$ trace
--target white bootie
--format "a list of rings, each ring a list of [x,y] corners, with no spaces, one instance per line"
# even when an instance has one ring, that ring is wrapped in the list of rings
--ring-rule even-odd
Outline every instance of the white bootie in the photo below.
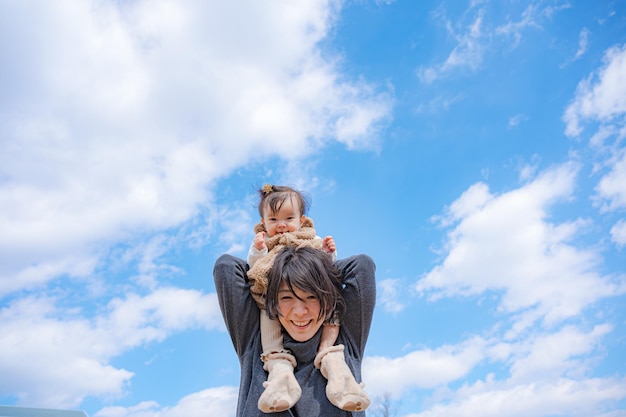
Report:
[[[362,383],[357,383],[351,371],[345,362],[344,349],[344,345],[336,345],[325,349],[316,355],[315,364],[320,370],[323,376],[328,380],[326,388],[326,393],[327,397],[332,404],[341,409],[347,411],[363,411],[370,405],[370,399],[364,391]]]
[[[269,372],[267,381],[263,383],[265,389],[258,401],[258,408],[265,413],[271,413],[284,411],[292,407],[299,399],[301,395],[301,388],[298,383],[293,372],[296,365],[295,359],[291,354],[283,352],[273,353],[264,356],[264,369]]]

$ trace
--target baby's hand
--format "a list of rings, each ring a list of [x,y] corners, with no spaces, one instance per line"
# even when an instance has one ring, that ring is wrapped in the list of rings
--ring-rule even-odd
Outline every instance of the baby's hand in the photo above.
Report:
[[[261,231],[263,232],[258,232],[255,236],[254,241],[254,245],[257,250],[262,250],[266,248],[265,239],[265,232]]]
[[[323,251],[330,254],[336,251],[336,247],[335,242],[332,236],[326,236],[323,240],[323,245],[322,247]]]

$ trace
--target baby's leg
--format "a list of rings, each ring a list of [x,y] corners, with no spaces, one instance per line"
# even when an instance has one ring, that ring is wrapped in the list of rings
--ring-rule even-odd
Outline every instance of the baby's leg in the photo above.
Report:
[[[282,327],[279,321],[270,319],[265,309],[260,309],[260,327],[261,335],[262,351],[264,356],[273,352],[280,352],[284,351],[282,331]]]
[[[323,376],[328,380],[326,388],[326,393],[327,397],[332,404],[341,409],[348,411],[360,411],[365,410],[369,405],[371,401],[363,389],[363,384],[357,383],[350,369],[345,362],[344,349],[343,345],[334,346],[338,337],[340,326],[336,324],[325,324],[323,328],[318,353],[315,359],[315,364],[320,370]]]
[[[260,321],[262,348],[263,352],[261,358],[264,363],[264,368],[268,373],[268,378],[264,385],[265,389],[258,401],[258,408],[263,412],[268,413],[284,411],[290,408],[299,400],[301,393],[301,389],[293,373],[296,363],[295,357],[283,348],[282,328],[278,320],[270,320],[265,309],[261,310]]]
[[[318,353],[323,351],[323,350],[332,346],[336,343],[339,333],[340,325],[328,324],[325,323],[323,326],[322,331],[319,348],[318,349]]]

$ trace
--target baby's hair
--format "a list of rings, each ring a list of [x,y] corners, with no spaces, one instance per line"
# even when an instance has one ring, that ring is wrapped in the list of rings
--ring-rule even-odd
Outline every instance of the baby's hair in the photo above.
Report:
[[[329,255],[319,250],[309,247],[291,247],[287,246],[278,253],[275,259],[274,264],[268,275],[268,284],[266,302],[267,315],[272,319],[277,319],[280,314],[278,307],[279,289],[284,282],[295,297],[295,288],[315,295],[320,303],[320,315],[318,319],[328,320],[336,314],[340,318],[345,310],[345,301],[342,294],[343,286],[341,273],[333,264]]]
[[[300,215],[304,215],[307,213],[309,206],[309,202],[302,192],[296,190],[288,186],[272,185],[266,184],[259,190],[260,202],[259,200],[258,210],[261,217],[264,217],[264,208],[268,207],[272,213],[277,213],[287,199],[295,199],[300,209]]]

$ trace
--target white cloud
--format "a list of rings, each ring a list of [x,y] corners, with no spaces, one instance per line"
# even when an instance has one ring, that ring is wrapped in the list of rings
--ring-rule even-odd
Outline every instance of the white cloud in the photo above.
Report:
[[[520,21],[510,21],[496,28],[496,33],[509,37],[514,38],[514,47],[518,45],[521,41],[522,35],[525,30],[530,27],[540,28],[540,25],[538,21],[540,10],[536,4],[529,4],[523,12],[519,20]]]
[[[486,331],[486,336],[474,336],[457,346],[447,347],[451,352],[464,352],[463,346],[470,345],[472,340],[481,341],[467,368],[457,367],[467,382],[459,388],[454,386],[454,376],[436,381],[441,384],[424,403],[424,411],[405,417],[467,416],[479,414],[487,416],[604,415],[616,402],[626,398],[626,380],[615,377],[599,378],[591,375],[597,362],[605,355],[603,341],[613,330],[613,325],[606,323],[591,324],[587,318],[579,320],[585,308],[605,297],[620,294],[624,289],[597,271],[601,260],[595,250],[571,243],[588,227],[588,221],[581,219],[558,223],[550,222],[550,213],[557,203],[570,201],[579,167],[571,162],[542,172],[517,189],[497,195],[490,192],[486,184],[479,183],[472,186],[447,208],[443,215],[433,218],[444,227],[450,228],[442,262],[418,281],[416,288],[434,302],[443,297],[496,294],[501,320]],[[376,362],[375,372],[370,370],[363,376],[386,375],[379,368],[397,369],[395,380],[385,380],[380,389],[390,391],[397,397],[410,386],[423,386],[416,367],[421,366],[421,375],[429,376],[424,363],[435,363],[432,359],[414,352],[405,357]],[[487,364],[497,373],[481,374],[480,364]],[[395,361],[402,361],[402,366],[395,366]]]
[[[626,209],[626,149],[623,149],[615,155],[614,161],[611,161],[610,171],[601,178],[596,188],[596,199],[600,207],[601,212],[614,211],[620,209]]]
[[[531,2],[526,7],[517,21],[511,20],[504,24],[499,26],[495,30],[497,34],[503,35],[506,37],[512,37],[514,41],[513,46],[515,48],[520,44],[524,31],[529,28],[541,29],[544,21],[551,18],[555,12],[572,7],[567,2],[557,3],[553,5],[546,5],[542,2]]]
[[[619,126],[611,125],[601,125],[597,130],[591,137],[589,144],[592,149],[602,151],[603,149],[608,147],[607,142],[610,146],[610,139],[615,137],[617,142],[626,137],[626,127],[622,127],[620,131]]]
[[[474,336],[455,345],[447,345],[432,349],[415,350],[404,356],[396,358],[380,357],[366,357],[364,362],[363,377],[369,392],[379,395],[388,393],[395,397],[400,397],[412,388],[434,388],[434,396],[443,395],[438,402],[449,399],[460,401],[479,392],[486,395],[490,392],[495,393],[504,388],[523,387],[533,383],[549,385],[564,378],[585,379],[596,357],[603,354],[601,346],[602,341],[612,330],[612,325],[600,324],[586,331],[574,325],[568,325],[544,332],[535,330],[513,340],[505,336],[511,331],[502,323],[490,331],[490,339]],[[484,375],[485,381],[476,380],[473,387],[465,385],[455,389],[442,387],[454,386],[454,382],[462,378],[471,381],[478,367],[490,363],[491,369],[503,369],[502,375],[498,379],[492,374]]]
[[[400,296],[401,290],[399,289],[400,281],[395,279],[385,279],[377,282],[378,292],[378,302],[382,303],[383,309],[387,312],[395,314],[404,310],[406,306],[402,301]]]
[[[587,28],[583,28],[580,33],[579,36],[579,46],[574,58],[574,60],[577,60],[585,54],[588,48],[589,40],[589,31]]]
[[[56,5],[45,3],[0,3],[0,53],[4,58],[0,69],[0,229],[0,296],[5,301],[0,312],[0,392],[30,406],[72,407],[91,395],[113,399],[125,394],[134,371],[113,365],[113,359],[132,349],[191,328],[224,328],[215,295],[161,286],[162,277],[181,272],[162,257],[182,241],[192,246],[220,239],[234,251],[250,229],[250,217],[241,217],[240,207],[228,212],[221,227],[230,229],[217,239],[211,185],[237,168],[272,157],[299,160],[332,140],[351,148],[375,148],[379,129],[390,113],[391,100],[387,93],[361,79],[351,80],[342,74],[341,57],[329,55],[318,46],[332,28],[341,3],[334,1],[305,1],[214,3],[192,0],[176,3],[167,1],[91,2],[72,0]],[[39,290],[56,277],[82,278],[68,283],[84,285],[96,315],[72,309],[76,288],[55,288],[44,297]],[[184,408],[191,401],[205,414],[215,390],[189,396],[172,409],[147,404],[136,409],[163,415],[199,415]],[[107,280],[129,266],[134,269],[121,290],[127,294],[111,299],[108,291],[121,289]],[[232,408],[235,395],[230,392],[214,408],[216,416]],[[22,289],[21,298],[10,298]]]
[[[108,306],[109,313],[104,320],[98,323],[98,328],[107,330],[116,341],[116,345],[132,347],[155,340],[163,340],[170,332],[191,328],[223,328],[223,322],[215,294],[206,295],[194,290],[186,290],[174,288],[160,288],[145,296],[141,296],[134,294],[126,294],[123,299],[113,299]]]
[[[612,228],[610,232],[611,234],[612,241],[618,245],[618,246],[622,247],[626,245],[626,220],[619,220]]]
[[[565,111],[563,117],[566,127],[565,133],[570,136],[577,136],[581,134],[586,123],[595,123],[597,127],[589,141],[590,146],[603,161],[599,165],[609,171],[602,175],[595,188],[594,203],[601,213],[620,211],[626,208],[626,150],[623,146],[623,140],[626,136],[626,127],[623,116],[626,112],[626,45],[616,45],[606,51],[603,58],[603,66],[578,84],[574,98]],[[623,246],[626,241],[623,222],[619,220],[610,230],[612,241],[618,246]]]
[[[224,386],[205,390],[191,394],[183,398],[174,406],[170,407],[160,406],[157,402],[151,401],[146,401],[130,407],[107,407],[97,412],[93,417],[203,417],[208,415],[215,416],[231,417],[235,415],[238,392],[237,387],[232,387]]]
[[[68,1],[61,4],[2,3],[0,14],[11,17],[0,30],[0,52],[11,59],[3,60],[0,106],[0,206],[0,282],[11,282],[0,288],[1,293],[40,286],[57,275],[88,276],[111,245],[143,233],[150,234],[176,227],[197,215],[200,207],[210,204],[209,184],[250,161],[273,156],[284,158],[301,157],[334,139],[351,148],[375,146],[378,130],[390,112],[390,97],[361,80],[351,82],[342,75],[338,57],[326,56],[317,46],[333,25],[339,5],[335,2],[288,1],[284,2],[209,3],[191,0],[181,4],[163,1],[99,2]]]
[[[604,124],[623,123],[617,118],[626,112],[626,46],[613,46],[606,51],[603,60],[604,66],[584,80],[579,83],[577,87],[575,97],[565,111],[563,118],[566,124],[565,133],[569,136],[579,136],[583,130],[583,123],[587,121],[596,121]]]
[[[602,353],[600,345],[603,337],[613,329],[607,325],[599,325],[588,331],[583,331],[575,326],[568,325],[556,331],[533,335],[511,342],[501,342],[499,338],[481,342],[484,346],[479,351],[486,356],[473,360],[471,367],[488,360],[506,366],[508,370],[499,378],[490,373],[481,380],[465,384],[456,389],[447,388],[434,391],[432,401],[426,401],[425,411],[405,417],[468,416],[474,415],[497,416],[517,416],[574,415],[599,415],[614,403],[626,397],[626,380],[614,378],[591,378],[586,376],[595,356]],[[399,369],[398,380],[403,381],[403,371]],[[415,369],[408,369],[407,375],[414,373]]]
[[[103,396],[114,397],[122,395],[133,374],[132,370],[118,369],[109,363],[111,359],[128,350],[147,343],[162,340],[170,334],[191,328],[222,329],[223,323],[215,294],[206,295],[194,290],[186,290],[171,288],[161,288],[146,296],[131,294],[122,299],[113,299],[103,314],[93,319],[84,318],[81,311],[58,306],[55,299],[29,297],[18,300],[0,310],[0,374],[4,375],[0,380],[0,392],[16,396],[21,404],[32,406],[59,407],[77,407],[86,396]]]
[[[402,357],[396,358],[369,356],[365,358],[363,365],[363,379],[367,386],[368,392],[380,395],[386,392],[390,392],[399,395],[405,390],[416,387],[425,388],[432,388],[449,383],[465,376],[485,357],[484,351],[485,341],[477,337],[466,341],[457,346],[445,346],[435,349],[416,350]]]
[[[446,18],[442,7],[433,15],[437,18],[445,17],[442,20],[449,36],[454,40],[454,46],[444,61],[433,65],[423,65],[418,67],[416,73],[421,82],[425,84],[430,84],[443,77],[466,70],[475,71],[481,67],[486,56],[498,42],[509,43],[512,38],[512,43],[508,48],[515,48],[521,43],[525,31],[530,28],[541,29],[543,22],[551,18],[556,11],[571,7],[566,3],[546,6],[543,2],[531,2],[521,13],[517,19],[514,12],[505,24],[499,24],[489,21],[489,17],[493,15],[490,2],[473,0],[457,21]],[[581,48],[583,45],[583,39],[581,34]]]
[[[135,282],[140,285],[147,288],[155,289],[158,285],[159,278],[170,275],[183,273],[180,269],[174,266],[165,263],[159,260],[173,245],[174,239],[162,234],[153,237],[149,240],[133,246],[126,251],[123,255],[124,260],[137,259],[137,275],[130,278]]]
[[[587,374],[587,368],[603,337],[613,329],[610,325],[603,324],[596,326],[588,332],[583,331],[575,326],[570,325],[551,333],[543,334],[526,338],[512,345],[510,375],[509,383],[523,384],[541,381],[555,381],[562,377],[575,377],[580,378]]]
[[[603,297],[618,294],[617,286],[594,270],[600,262],[599,254],[592,249],[578,247],[568,243],[585,229],[587,223],[583,218],[557,224],[548,222],[550,208],[558,202],[571,198],[578,166],[569,163],[544,171],[535,180],[518,189],[498,195],[490,194],[485,184],[475,184],[451,205],[441,222],[445,226],[455,226],[449,231],[445,257],[441,264],[423,276],[415,287],[420,293],[428,295],[432,300],[455,295],[469,296],[490,292],[501,293],[499,308],[504,313],[520,313],[517,318],[520,323],[526,323],[519,331],[537,319],[543,319],[544,324],[552,325],[580,313],[582,309]]]
[[[484,42],[483,23],[483,11],[479,10],[471,23],[456,33],[451,22],[446,22],[446,26],[450,35],[455,39],[456,44],[444,62],[440,64],[431,66],[422,66],[417,69],[417,75],[422,83],[429,84],[454,70],[470,68],[469,69],[475,70],[481,65],[485,48]]]
[[[469,188],[454,202],[450,206],[447,211],[446,216],[437,216],[433,217],[433,221],[438,221],[444,226],[449,226],[455,221],[471,214],[481,209],[493,199],[489,192],[488,186],[483,183],[477,183]]]
[[[447,111],[448,110],[457,103],[460,102],[466,98],[463,94],[458,94],[449,97],[443,96],[438,96],[431,100],[425,103],[421,103],[416,107],[415,112],[419,114],[430,113],[437,113],[441,110]]]
[[[517,114],[509,118],[508,125],[509,130],[518,126],[523,122],[527,121],[529,119],[527,115],[523,114]]]
[[[599,415],[608,405],[623,398],[626,394],[626,380],[614,378],[596,379],[590,379],[579,381],[565,378],[554,381],[523,384],[511,386],[504,386],[487,381],[486,383],[480,382],[463,390],[463,394],[445,403],[439,403],[426,411],[419,413],[406,415],[405,417],[467,417],[479,415],[486,417],[537,417],[549,415],[557,415],[580,416]]]

